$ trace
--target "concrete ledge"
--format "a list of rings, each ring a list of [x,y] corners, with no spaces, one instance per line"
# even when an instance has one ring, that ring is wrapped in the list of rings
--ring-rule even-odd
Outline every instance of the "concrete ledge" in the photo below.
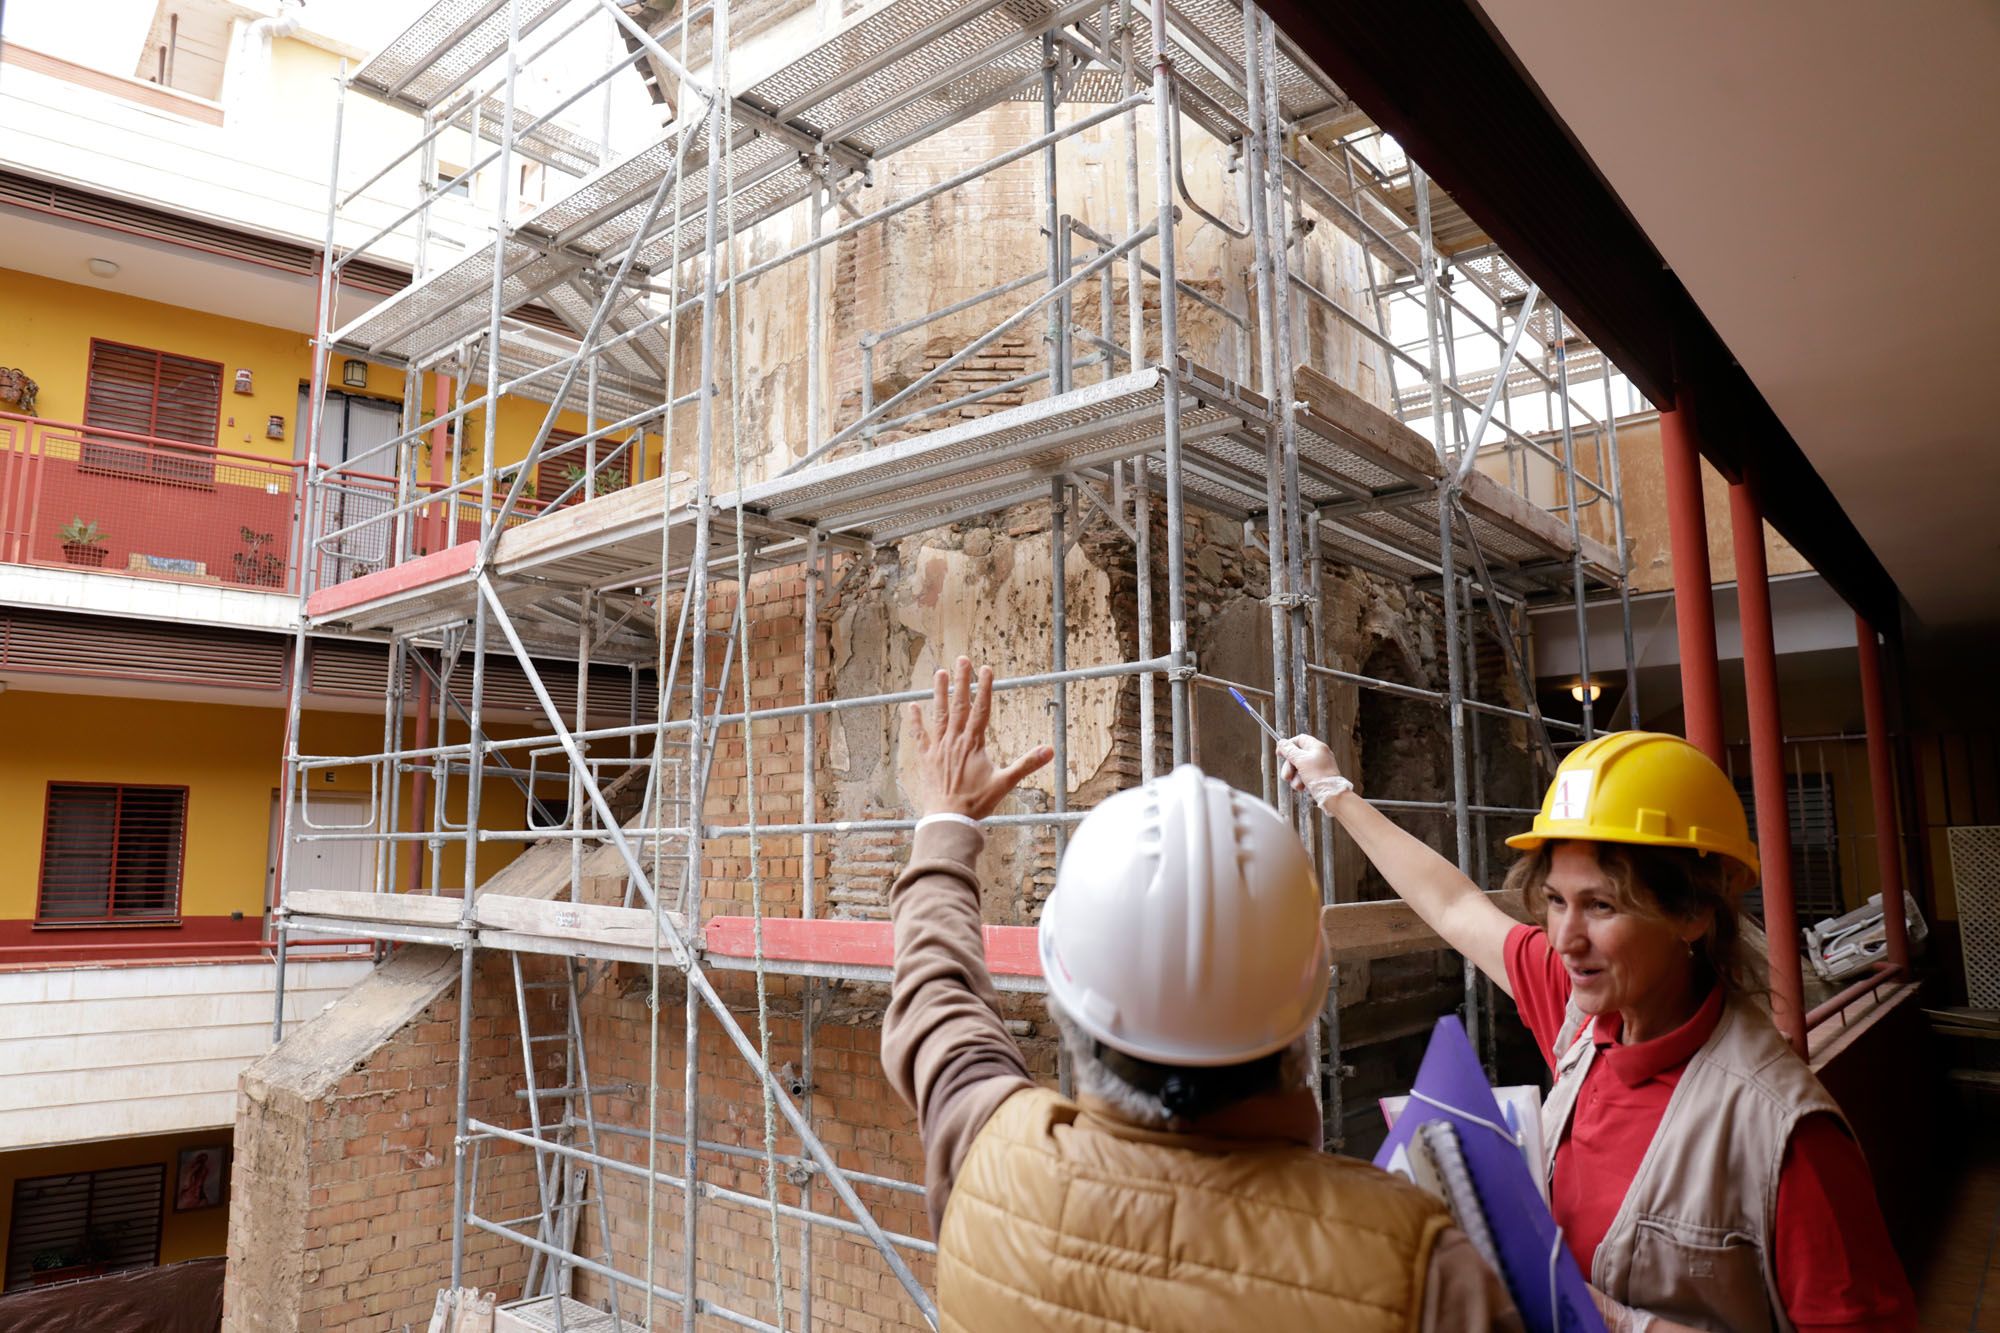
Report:
[[[298,627],[298,600],[294,595],[102,572],[90,572],[22,565],[0,565],[0,604],[170,622],[290,633]]]

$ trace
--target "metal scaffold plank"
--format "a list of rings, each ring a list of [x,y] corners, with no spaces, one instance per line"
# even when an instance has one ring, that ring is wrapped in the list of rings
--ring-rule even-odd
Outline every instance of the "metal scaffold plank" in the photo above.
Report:
[[[409,27],[364,64],[353,76],[354,85],[373,95],[420,112],[431,109],[452,95],[507,52],[509,0],[441,0],[425,9]],[[510,0],[519,7],[519,32],[526,35],[555,14],[569,0]]]

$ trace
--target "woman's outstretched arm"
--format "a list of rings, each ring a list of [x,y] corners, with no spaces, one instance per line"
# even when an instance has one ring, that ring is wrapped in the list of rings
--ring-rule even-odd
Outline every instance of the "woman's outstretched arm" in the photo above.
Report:
[[[1518,923],[1501,910],[1459,869],[1362,799],[1340,774],[1330,747],[1310,736],[1302,735],[1279,743],[1283,777],[1296,789],[1310,795],[1323,811],[1340,823],[1387,882],[1444,941],[1467,958],[1511,997],[1504,959],[1506,938]]]

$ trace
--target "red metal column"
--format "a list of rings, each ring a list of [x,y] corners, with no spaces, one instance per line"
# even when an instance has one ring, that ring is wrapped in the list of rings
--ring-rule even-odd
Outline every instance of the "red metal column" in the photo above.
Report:
[[[432,378],[434,424],[429,438],[431,493],[443,487],[449,446],[449,429],[443,419],[450,412],[454,386],[452,377],[435,373]],[[415,710],[413,748],[421,750],[430,747],[431,715],[434,703],[430,676],[419,667]],[[427,830],[431,795],[430,770],[421,760],[412,776],[410,831],[421,832]],[[441,549],[447,536],[442,504],[418,510],[423,517],[417,526],[419,553],[427,553]],[[407,893],[421,892],[425,843],[413,839],[407,872]],[[422,650],[411,647],[412,654]]]
[[[1761,508],[1748,484],[1736,483],[1729,486],[1758,836],[1774,1016],[1781,1031],[1803,1057],[1807,1049],[1800,952],[1790,863],[1791,847],[1783,742]]]
[[[1904,910],[1900,826],[1897,818],[1889,736],[1876,631],[1865,617],[1855,616],[1872,799],[1877,842],[1878,880],[1882,898],[1888,962],[1906,970],[1909,963],[1907,930]]]
[[[1699,457],[1686,407],[1662,410],[1659,415],[1675,589],[1674,595],[1686,737],[1720,766],[1725,762],[1710,566]]]
[[[429,441],[430,463],[430,494],[444,489],[451,437],[457,428],[447,425],[444,419],[450,412],[455,384],[451,376],[433,373],[433,424]],[[418,526],[423,538],[423,549],[426,553],[442,549],[446,539],[447,531],[443,505],[434,505],[429,508],[427,520]]]

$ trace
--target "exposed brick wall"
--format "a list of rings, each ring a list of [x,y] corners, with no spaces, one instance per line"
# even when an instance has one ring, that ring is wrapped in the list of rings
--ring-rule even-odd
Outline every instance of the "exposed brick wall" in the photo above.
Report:
[[[257,1080],[240,1097],[224,1327],[232,1333],[426,1328],[437,1292],[449,1280],[458,1045],[458,1000],[455,980],[424,1010],[351,1067],[308,1089]],[[477,963],[473,1041],[475,1075],[469,1089],[472,1114],[499,1124],[526,1123],[513,1092],[523,1081],[509,959],[487,954]],[[536,1188],[527,1151],[489,1143],[482,1154],[479,1211],[494,1218],[518,1216],[535,1208]],[[525,1273],[524,1251],[495,1237],[473,1231],[467,1236],[465,1282],[482,1288],[517,1289]],[[546,972],[541,959],[523,959],[531,974]],[[529,993],[534,1005],[546,1009],[546,993]],[[540,1060],[560,1059],[559,1047]]]

